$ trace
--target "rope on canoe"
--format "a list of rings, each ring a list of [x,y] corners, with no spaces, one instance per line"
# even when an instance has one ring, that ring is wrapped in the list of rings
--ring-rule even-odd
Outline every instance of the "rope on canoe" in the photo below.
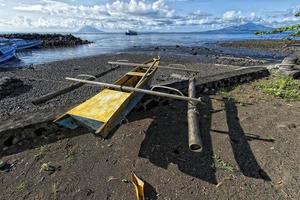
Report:
[[[181,91],[175,88],[165,86],[155,85],[151,87],[152,92],[155,88],[161,88],[166,89],[177,92],[179,94],[182,96],[185,96]]]

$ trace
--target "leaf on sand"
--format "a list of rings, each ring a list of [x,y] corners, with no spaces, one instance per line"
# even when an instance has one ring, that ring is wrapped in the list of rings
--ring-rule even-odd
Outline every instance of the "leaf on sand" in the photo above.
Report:
[[[107,181],[107,182],[111,182],[110,181],[118,179],[119,178],[112,177],[114,176],[109,176],[108,180]]]
[[[135,188],[137,199],[138,200],[145,200],[144,193],[144,182],[132,172],[132,182]]]

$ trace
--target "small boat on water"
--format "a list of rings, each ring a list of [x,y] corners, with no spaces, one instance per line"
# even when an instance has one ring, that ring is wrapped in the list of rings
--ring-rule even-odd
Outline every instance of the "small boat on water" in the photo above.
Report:
[[[137,35],[139,34],[135,31],[131,30],[128,30],[124,33],[127,35]]]
[[[15,43],[17,46],[17,50],[21,50],[26,49],[38,47],[42,44],[42,41],[38,39],[29,40],[21,39],[9,39],[9,41]]]
[[[1,41],[0,44],[0,63],[2,63],[8,60],[9,60],[15,56],[16,48],[17,50],[17,45],[13,43],[9,42]]]
[[[95,131],[98,134],[105,138],[117,125],[119,125],[129,112],[133,109],[143,96],[143,93],[133,92],[126,92],[122,90],[114,89],[108,87],[90,99],[70,110],[55,120],[55,123],[71,129],[75,129],[81,126],[84,126]],[[143,66],[139,66],[128,72],[113,84],[124,87],[128,87],[144,89],[148,89],[152,79],[159,66],[160,59],[154,59],[144,62]]]

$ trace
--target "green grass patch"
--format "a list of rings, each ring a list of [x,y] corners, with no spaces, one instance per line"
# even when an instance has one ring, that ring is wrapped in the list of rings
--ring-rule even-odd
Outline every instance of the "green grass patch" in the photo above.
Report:
[[[300,81],[287,76],[273,75],[268,80],[260,81],[255,83],[255,87],[258,88],[265,93],[268,94],[285,99],[290,100],[300,100]]]
[[[22,183],[21,181],[17,187],[17,190],[21,192],[24,191],[24,190],[26,186],[25,182],[22,181]]]
[[[53,182],[51,185],[51,192],[53,196],[53,198],[54,200],[58,199],[57,196],[58,191],[58,187],[56,182]]]
[[[232,164],[227,162],[223,160],[219,157],[216,155],[214,155],[213,158],[215,162],[215,167],[221,169],[222,169],[227,172],[233,172],[237,171],[237,168],[233,165]]]

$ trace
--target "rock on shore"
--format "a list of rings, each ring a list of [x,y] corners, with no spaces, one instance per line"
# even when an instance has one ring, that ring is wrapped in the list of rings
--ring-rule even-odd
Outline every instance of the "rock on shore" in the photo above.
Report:
[[[1,34],[0,37],[11,39],[13,38],[26,39],[38,39],[42,40],[42,44],[41,46],[42,48],[61,47],[75,46],[80,45],[92,43],[92,42],[87,40],[83,40],[70,34],[65,35],[61,34],[48,34],[28,33],[16,33],[14,34]]]

